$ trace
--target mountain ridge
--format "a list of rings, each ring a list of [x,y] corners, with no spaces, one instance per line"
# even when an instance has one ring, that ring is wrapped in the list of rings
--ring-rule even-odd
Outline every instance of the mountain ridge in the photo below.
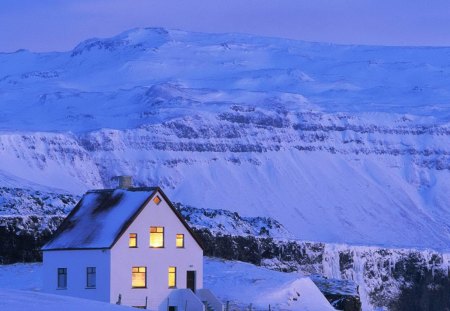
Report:
[[[134,29],[111,38],[86,40],[69,52],[0,54],[0,180],[8,184],[57,189],[79,195],[88,189],[114,186],[112,177],[125,174],[134,176],[135,185],[161,185],[174,200],[202,208],[226,209],[248,216],[272,217],[282,224],[299,239],[332,243],[427,248],[450,250],[450,200],[446,194],[450,192],[450,93],[446,87],[450,82],[450,48],[418,48],[333,45],[235,34],[206,34],[157,29]]]

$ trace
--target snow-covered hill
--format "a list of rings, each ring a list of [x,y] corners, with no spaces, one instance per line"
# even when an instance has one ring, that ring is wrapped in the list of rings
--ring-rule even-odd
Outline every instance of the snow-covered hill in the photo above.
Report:
[[[37,54],[24,51],[0,55],[0,179],[7,185],[17,187],[22,185],[78,194],[87,189],[114,186],[113,176],[125,174],[134,175],[136,185],[161,185],[173,200],[201,208],[227,209],[245,216],[262,216],[276,219],[298,238],[316,241],[407,247],[426,247],[449,251],[450,239],[450,112],[450,48],[432,48],[341,46],[230,34],[216,35],[157,29],[134,29],[112,38],[86,40],[70,52]]]
[[[67,311],[76,311],[80,310],[89,311],[131,311],[136,310],[131,307],[119,306],[102,302],[59,295],[41,293],[28,291],[5,289],[0,288],[0,307],[2,310],[15,311],[59,311],[63,309]]]

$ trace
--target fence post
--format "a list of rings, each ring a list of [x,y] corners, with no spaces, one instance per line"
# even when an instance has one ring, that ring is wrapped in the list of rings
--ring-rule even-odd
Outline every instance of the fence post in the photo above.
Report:
[[[229,311],[229,301],[226,301],[226,311]]]
[[[271,305],[269,303],[269,311],[271,311]]]

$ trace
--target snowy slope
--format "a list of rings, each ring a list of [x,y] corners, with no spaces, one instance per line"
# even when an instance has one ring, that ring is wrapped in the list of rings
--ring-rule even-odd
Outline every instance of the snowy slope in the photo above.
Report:
[[[214,209],[201,209],[190,206],[186,206],[180,203],[175,203],[174,205],[183,216],[191,227],[196,229],[198,231],[205,230],[214,235],[220,235],[243,236],[281,238],[283,239],[292,238],[292,234],[285,229],[281,224],[272,218],[260,217],[242,217],[237,213],[226,210]]]
[[[315,284],[308,278],[296,273],[283,273],[270,270],[249,264],[236,261],[226,261],[215,259],[208,259],[205,263],[205,287],[210,288],[218,297],[224,301],[230,301],[231,305],[239,307],[243,309],[251,304],[253,308],[264,310],[268,309],[269,304],[274,308],[280,310],[298,310],[311,311],[334,310]]]
[[[29,291],[5,289],[0,289],[0,310],[17,311],[59,311],[63,309],[66,311],[77,311],[81,310],[88,311],[130,311],[135,310],[134,308],[109,304],[96,301],[63,296],[40,293]]]
[[[0,55],[0,179],[9,184],[35,185],[80,194],[87,189],[113,186],[112,176],[123,174],[134,175],[137,185],[161,185],[173,200],[203,208],[220,208],[239,212],[242,216],[262,216],[275,218],[298,238],[317,241],[407,247],[426,247],[448,250],[450,243],[450,155],[449,92],[447,86],[450,82],[450,48],[430,48],[342,46],[229,34],[216,35],[157,29],[135,29],[112,38],[86,40],[70,52],[37,54],[24,51]]]
[[[297,106],[308,108],[317,106],[328,112],[396,112],[438,117],[444,121],[448,120],[448,110],[449,48],[423,48],[332,45],[230,34],[204,34],[151,28],[131,30],[109,39],[91,39],[81,43],[70,52],[37,54],[24,51],[0,54],[1,103],[9,108],[2,111],[2,127],[6,129],[36,130],[88,130],[94,128],[127,128],[163,119],[174,114],[190,114],[177,110],[197,108],[217,110],[217,106],[261,100],[277,101],[277,97],[295,99]],[[126,118],[116,116],[128,113]],[[41,118],[32,118],[37,113]]]

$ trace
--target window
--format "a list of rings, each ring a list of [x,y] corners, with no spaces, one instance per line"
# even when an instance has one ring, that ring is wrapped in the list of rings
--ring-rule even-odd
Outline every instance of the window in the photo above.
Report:
[[[159,205],[160,201],[161,203],[161,198],[159,196],[155,196],[153,200],[156,205]]]
[[[164,246],[164,227],[150,227],[150,247],[157,248],[163,248]]]
[[[67,287],[67,268],[58,268],[57,271],[57,288],[60,289],[66,289]]]
[[[147,280],[146,271],[146,267],[132,267],[132,287],[135,288],[146,288],[146,278]]]
[[[176,234],[176,247],[179,248],[184,248],[184,234]]]
[[[86,270],[87,274],[86,283],[86,287],[89,288],[95,288],[96,286],[96,267],[87,267]]]
[[[169,267],[168,270],[168,284],[169,288],[173,288],[176,287],[176,267]]]
[[[136,248],[137,246],[137,234],[135,233],[130,233],[129,236],[129,247],[132,248]]]

